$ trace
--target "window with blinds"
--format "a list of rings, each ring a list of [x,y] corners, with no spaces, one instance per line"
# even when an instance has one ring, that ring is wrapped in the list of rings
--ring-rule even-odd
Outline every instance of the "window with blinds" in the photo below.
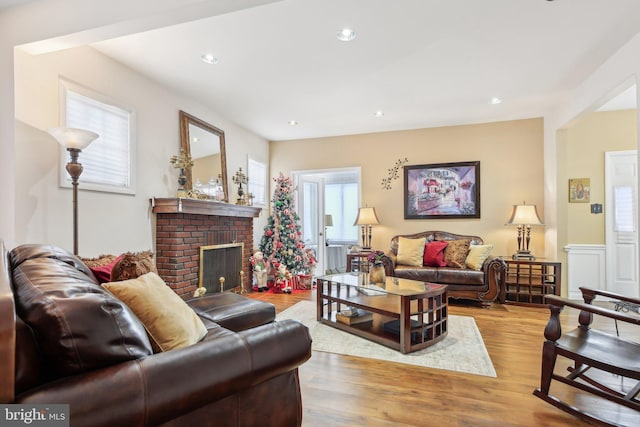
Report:
[[[83,172],[80,178],[80,189],[84,189],[131,194],[135,194],[134,165],[135,142],[134,137],[134,121],[135,115],[133,110],[125,108],[97,93],[65,81],[61,81],[61,96],[63,105],[61,109],[64,113],[61,121],[63,126],[91,130],[100,136],[80,154],[79,162],[83,164]],[[63,149],[63,163],[60,184],[66,187],[71,186],[71,181],[64,167],[68,160],[68,153]]]
[[[334,182],[326,183],[324,187],[325,203],[325,213],[332,215],[333,226],[327,228],[327,238],[334,243],[341,243],[345,244],[358,242],[358,227],[354,225],[358,212],[358,183],[357,182]]]
[[[247,176],[248,174],[248,191],[254,196],[253,203],[257,205],[266,205],[267,199],[266,195],[267,189],[267,173],[266,164],[249,158],[248,163]]]

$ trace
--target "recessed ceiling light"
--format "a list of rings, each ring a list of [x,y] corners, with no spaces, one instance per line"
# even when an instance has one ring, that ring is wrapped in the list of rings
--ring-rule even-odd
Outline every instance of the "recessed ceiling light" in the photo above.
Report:
[[[200,141],[200,138],[196,137],[193,137],[192,140],[192,142],[196,143]]]
[[[215,65],[219,63],[219,58],[218,58],[211,54],[204,54],[201,56],[201,60],[205,63],[213,65]]]
[[[492,97],[494,98],[491,98],[490,102],[492,105],[496,105],[502,103],[502,99],[497,97]]]
[[[346,42],[351,41],[356,38],[356,32],[353,30],[349,28],[343,28],[338,32],[336,36],[340,41],[344,41]]]
[[[288,123],[289,125],[294,126],[300,124],[295,120],[289,120]]]
[[[375,113],[375,117],[382,117],[384,116],[384,112],[380,111],[376,111]]]

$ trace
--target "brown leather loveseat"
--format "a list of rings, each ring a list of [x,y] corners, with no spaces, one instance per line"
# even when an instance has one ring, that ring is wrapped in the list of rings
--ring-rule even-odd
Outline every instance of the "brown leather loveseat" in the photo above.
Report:
[[[302,407],[297,367],[311,356],[311,340],[307,328],[299,322],[288,320],[275,322],[275,310],[273,305],[234,294],[214,295],[187,301],[206,329],[204,338],[194,344],[162,352],[154,352],[144,325],[124,303],[100,286],[92,273],[78,258],[59,248],[45,245],[22,245],[8,253],[0,240],[2,252],[0,259],[0,403],[29,404],[69,404],[71,426],[285,426],[301,426]]]
[[[483,240],[477,236],[468,236],[439,231],[427,231],[414,234],[394,236],[391,241],[390,250],[387,254],[388,258],[385,264],[386,275],[448,285],[448,297],[459,299],[470,299],[478,301],[485,307],[489,307],[499,294],[500,287],[505,278],[506,264],[502,259],[495,257],[488,257],[477,270],[465,267],[410,265],[398,264],[399,239],[425,239],[426,243],[437,241],[468,241],[470,245],[483,245]]]

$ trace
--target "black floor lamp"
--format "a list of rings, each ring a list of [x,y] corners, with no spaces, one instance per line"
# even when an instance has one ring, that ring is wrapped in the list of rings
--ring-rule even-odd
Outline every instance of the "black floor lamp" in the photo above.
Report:
[[[82,164],[78,162],[79,153],[100,136],[93,132],[81,129],[69,128],[54,128],[47,131],[70,153],[70,160],[66,165],[66,169],[72,179],[73,193],[73,235],[74,255],[78,255],[78,205],[77,201],[78,189],[78,180],[83,170]]]

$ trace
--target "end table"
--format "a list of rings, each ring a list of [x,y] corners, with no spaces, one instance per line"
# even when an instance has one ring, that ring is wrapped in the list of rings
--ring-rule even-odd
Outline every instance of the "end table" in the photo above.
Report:
[[[515,260],[505,257],[501,257],[507,263],[507,269],[504,283],[500,290],[499,301],[504,304],[507,303],[532,306],[546,306],[544,299],[545,294],[561,295],[561,263],[556,261],[538,260]]]
[[[368,271],[368,262],[367,257],[373,252],[364,252],[351,252],[347,253],[347,262],[346,271],[349,272]]]

